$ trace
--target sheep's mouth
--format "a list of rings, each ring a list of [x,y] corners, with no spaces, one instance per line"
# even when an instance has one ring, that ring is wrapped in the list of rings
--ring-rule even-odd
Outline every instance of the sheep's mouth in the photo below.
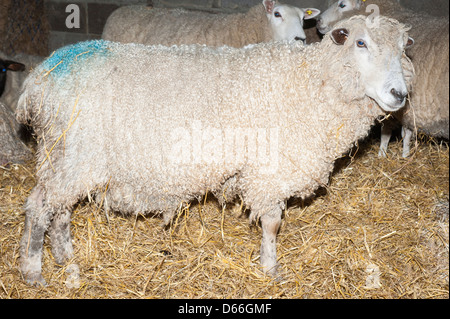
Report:
[[[332,29],[326,26],[325,27],[317,26],[317,29],[321,35],[325,35],[327,32],[331,30]]]
[[[376,100],[376,101],[381,108],[386,112],[395,112],[399,110],[405,106],[406,100],[401,103],[386,103],[383,101],[379,99]]]

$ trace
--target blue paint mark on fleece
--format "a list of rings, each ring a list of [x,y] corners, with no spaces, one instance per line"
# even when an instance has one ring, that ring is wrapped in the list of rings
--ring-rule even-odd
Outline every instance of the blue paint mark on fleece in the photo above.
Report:
[[[105,56],[109,55],[111,51],[109,50],[110,42],[102,40],[94,40],[90,41],[80,42],[79,43],[63,47],[54,52],[50,57],[45,60],[41,66],[45,71],[43,72],[50,72],[51,75],[60,77],[72,72],[72,71],[77,72],[73,69],[77,64],[90,57],[97,56]]]

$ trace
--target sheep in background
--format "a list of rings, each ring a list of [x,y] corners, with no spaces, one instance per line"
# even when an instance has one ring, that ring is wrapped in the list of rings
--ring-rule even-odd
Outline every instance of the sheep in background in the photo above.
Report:
[[[366,9],[368,5],[373,4],[377,5],[379,9],[379,13],[386,16],[390,16],[402,10],[402,6],[398,2],[398,0],[330,0],[328,3],[328,8],[323,12],[320,15],[317,19],[317,28],[320,33],[324,34],[331,30],[334,24],[339,21],[347,18],[353,15],[366,14]]]
[[[2,79],[0,75],[0,91],[4,94],[0,94],[0,101],[4,103],[14,112],[16,108],[18,98],[20,94],[20,89],[26,77],[31,70],[38,64],[44,60],[44,57],[40,56],[31,55],[23,53],[18,53],[9,59],[15,61],[15,71],[22,71],[20,72],[8,72],[8,75],[3,78],[3,92],[1,89]],[[2,62],[2,54],[0,54],[0,67]],[[3,55],[4,59],[7,57]]]
[[[25,65],[19,62],[17,62],[7,58],[5,55],[0,52],[0,95],[1,97],[4,92],[6,83],[8,77],[8,73],[15,72],[20,72],[25,70]]]
[[[10,108],[0,101],[0,166],[3,166],[9,163],[22,163],[27,159],[31,158],[31,152],[26,145],[22,142],[17,133],[19,126],[15,118],[13,113]]]
[[[367,27],[365,17],[355,17],[341,23],[320,43],[307,46],[297,43],[262,43],[243,48],[192,46],[170,47],[115,43],[101,40],[80,43],[60,49],[36,68],[26,80],[18,104],[17,117],[20,122],[30,121],[38,139],[36,184],[25,204],[26,217],[20,251],[22,272],[27,282],[33,284],[46,284],[41,272],[42,247],[45,233],[49,227],[53,255],[57,263],[62,263],[73,254],[70,232],[70,215],[74,204],[89,195],[102,202],[105,208],[128,214],[160,212],[168,224],[179,209],[210,191],[218,195],[226,194],[228,201],[239,195],[250,210],[250,222],[260,221],[262,229],[260,260],[265,272],[275,276],[277,267],[276,236],[281,224],[282,211],[290,197],[306,198],[313,195],[317,188],[327,183],[335,160],[345,153],[360,139],[367,135],[376,118],[388,111],[396,111],[405,104],[408,85],[405,81],[412,72],[412,66],[403,53],[408,40],[407,29],[395,20],[379,17],[380,28]]]
[[[285,4],[280,4],[273,0],[264,0],[261,4],[250,8],[248,12],[231,14],[219,13],[210,13],[198,11],[191,11],[180,9],[163,9],[136,5],[122,7],[113,12],[107,20],[103,30],[102,39],[127,43],[140,43],[150,45],[163,44],[161,45],[204,44],[210,46],[220,46],[225,45],[235,47],[242,47],[246,45],[275,40],[298,40],[305,41],[306,37],[303,28],[303,19],[312,19],[321,12],[313,8],[302,9]]]
[[[22,163],[31,156],[31,152],[20,139],[18,134],[19,126],[14,116],[14,111],[15,107],[9,103],[6,104],[5,97],[9,95],[11,79],[24,75],[25,65],[14,58],[8,58],[7,56],[0,52],[0,166],[3,166],[9,163]]]
[[[379,8],[381,14],[394,18],[404,23],[411,25],[410,35],[414,38],[415,44],[407,52],[414,65],[416,76],[412,84],[411,97],[407,107],[393,115],[402,123],[403,150],[402,157],[409,157],[411,140],[416,130],[435,137],[449,138],[449,18],[432,16],[422,13],[417,13],[402,7],[397,0],[378,0],[374,1],[350,0],[340,0],[335,2],[318,18],[317,25],[319,31],[324,33],[331,29],[333,24],[352,15],[364,14],[368,4],[376,4]],[[386,156],[387,149],[394,123],[387,122],[382,128],[379,156]]]

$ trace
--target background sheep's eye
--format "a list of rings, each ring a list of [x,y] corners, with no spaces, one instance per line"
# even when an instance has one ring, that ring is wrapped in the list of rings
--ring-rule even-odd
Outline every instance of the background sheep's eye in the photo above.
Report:
[[[280,18],[281,16],[282,15],[278,12],[275,12],[274,15],[275,17]]]
[[[347,6],[343,3],[340,3],[339,6],[340,8],[344,8]]]
[[[361,47],[366,47],[366,45],[364,41],[362,40],[357,40],[357,46],[363,48]]]

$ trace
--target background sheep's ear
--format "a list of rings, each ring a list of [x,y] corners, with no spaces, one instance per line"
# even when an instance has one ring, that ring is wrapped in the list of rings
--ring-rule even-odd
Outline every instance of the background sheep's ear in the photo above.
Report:
[[[313,8],[304,8],[306,9],[302,9],[304,13],[304,18],[305,20],[314,18],[320,14],[320,10]]]
[[[415,42],[413,38],[409,37],[408,38],[406,45],[406,48],[411,48],[409,47],[413,46],[414,42]]]
[[[276,1],[274,0],[263,0],[263,4],[265,8],[266,12],[266,13],[271,14],[273,11],[274,7],[276,3]]]
[[[21,63],[13,61],[6,60],[5,62],[4,60],[4,65],[5,65],[7,70],[14,71],[24,71],[25,69],[25,65]]]
[[[331,32],[331,37],[334,43],[338,45],[343,45],[346,41],[348,37],[349,33],[347,29],[343,28],[338,28],[340,29],[336,29]]]

